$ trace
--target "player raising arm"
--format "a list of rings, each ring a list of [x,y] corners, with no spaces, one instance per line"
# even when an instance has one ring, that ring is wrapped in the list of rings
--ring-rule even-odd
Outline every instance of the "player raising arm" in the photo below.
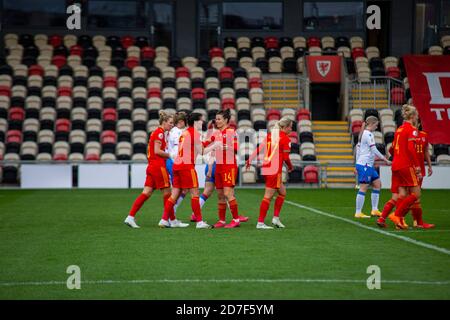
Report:
[[[288,167],[288,172],[292,171],[293,167],[289,157],[290,151],[290,139],[288,135],[292,130],[292,120],[286,117],[282,117],[275,125],[274,129],[268,135],[265,141],[261,143],[249,158],[246,163],[246,168],[249,168],[252,161],[261,151],[265,151],[263,160],[262,173],[265,179],[265,194],[260,206],[260,210],[258,222],[256,226],[257,229],[273,229],[273,227],[265,225],[264,221],[270,206],[271,201],[275,193],[278,193],[274,207],[274,215],[272,220],[272,224],[280,228],[286,227],[280,221],[279,216],[286,194],[286,188],[282,181],[282,168],[284,162]]]
[[[135,216],[144,203],[149,199],[155,189],[161,190],[163,194],[164,204],[170,196],[170,186],[169,175],[166,166],[166,161],[170,156],[167,152],[163,152],[166,148],[166,140],[165,133],[173,128],[173,116],[167,114],[163,111],[159,111],[159,121],[160,125],[150,136],[147,153],[148,163],[146,171],[146,178],[144,188],[141,194],[136,198],[128,215],[124,222],[127,225],[133,228],[139,228],[135,221]]]
[[[371,217],[362,213],[362,209],[364,205],[365,195],[370,184],[373,188],[371,197],[372,207],[371,216],[379,216],[382,214],[378,209],[379,198],[381,185],[380,179],[378,174],[374,167],[375,156],[383,160],[389,165],[390,161],[381,154],[376,147],[375,141],[373,133],[376,129],[379,122],[377,117],[369,116],[365,122],[365,128],[361,136],[361,141],[356,153],[356,169],[358,176],[359,190],[356,196],[356,205],[355,218],[369,218]]]

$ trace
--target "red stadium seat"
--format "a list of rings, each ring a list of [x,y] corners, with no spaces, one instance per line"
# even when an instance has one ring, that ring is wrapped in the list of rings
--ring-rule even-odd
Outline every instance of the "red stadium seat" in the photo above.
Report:
[[[56,122],[55,127],[55,131],[58,132],[65,132],[69,133],[71,129],[71,124],[70,120],[66,119],[57,119]]]
[[[289,136],[291,143],[299,144],[297,143],[299,143],[299,139],[297,133],[295,132],[291,132],[289,135]]]
[[[312,165],[309,165],[305,167],[303,172],[304,176],[304,179],[305,183],[318,183],[319,174],[318,173],[318,169],[317,167]]]
[[[136,57],[132,57],[134,56],[127,58],[125,63],[126,65],[129,69],[133,69],[134,67],[139,66],[139,59]]]
[[[256,88],[262,88],[262,86],[261,79],[259,78],[250,78],[249,81],[249,89]]]
[[[76,55],[82,57],[83,53],[83,49],[82,47],[78,45],[75,45],[70,48],[70,55]]]
[[[156,97],[157,98],[161,98],[161,92],[160,88],[149,88],[147,92],[147,96],[148,98],[152,98]]]
[[[397,88],[392,88],[390,93],[391,95],[391,102],[395,104],[400,105],[404,103],[405,101],[405,93],[404,89],[400,87],[395,87]]]
[[[233,79],[233,70],[231,68],[227,67],[223,67],[220,69],[219,76],[220,80],[227,79]]]
[[[115,109],[111,108],[105,108],[103,111],[103,120],[106,121],[116,121],[117,119],[117,113]]]
[[[63,41],[62,42],[62,37],[58,35],[52,35],[49,39],[48,41],[50,45],[51,45],[55,48],[61,45]]]
[[[34,65],[30,66],[28,74],[30,76],[37,75],[43,77],[44,75],[44,70],[42,66],[38,65]]]
[[[100,160],[100,156],[98,154],[92,153],[94,154],[87,154],[85,158],[86,161],[98,161]]]
[[[101,137],[101,143],[102,145],[107,144],[116,144],[117,142],[117,137],[115,132],[111,130],[106,130],[102,132]]]
[[[6,142],[7,144],[14,143],[21,144],[22,140],[22,132],[19,130],[8,130],[6,137]]]
[[[361,126],[362,128],[363,121],[359,120],[356,120],[351,123],[351,129],[352,133],[359,133],[361,130]]]
[[[154,59],[156,55],[155,49],[151,47],[147,46],[141,49],[141,58],[144,59]]]
[[[58,96],[66,96],[71,97],[72,95],[72,89],[69,87],[59,87],[57,91],[58,91]]]
[[[397,67],[390,67],[386,69],[386,74],[388,77],[397,78],[401,78],[401,72],[399,68]]]
[[[66,64],[66,57],[61,55],[57,55],[52,57],[52,61],[51,63],[59,68],[60,68]]]
[[[230,121],[228,125],[228,127],[229,127],[235,130],[237,129],[237,126],[235,122],[234,121]]]
[[[67,161],[68,159],[67,154],[63,153],[58,153],[60,154],[56,154],[53,156],[53,160],[56,161]]]
[[[133,37],[128,35],[129,36],[123,36],[121,39],[121,41],[122,47],[126,49],[131,46],[134,45],[134,41],[135,42]]]
[[[193,90],[192,88],[191,96],[193,100],[202,100],[206,98],[205,91],[203,88],[194,88]]]
[[[235,109],[235,100],[231,98],[224,98],[226,99],[222,99],[222,109]]]
[[[310,37],[309,39],[308,37],[307,43],[309,48],[314,47],[321,47],[321,42],[320,38],[316,37]]]
[[[103,81],[103,86],[106,87],[117,87],[117,78],[115,77],[105,77]]]
[[[214,47],[209,50],[209,55],[210,59],[214,58],[215,57],[222,57],[223,55],[223,51],[222,49],[217,47]]]
[[[9,120],[12,121],[23,121],[25,117],[25,112],[23,108],[19,107],[13,107],[9,109]]]
[[[352,50],[352,57],[354,60],[359,57],[365,57],[365,52],[363,48],[361,48],[357,47]]]
[[[266,119],[267,121],[276,120],[280,120],[281,116],[281,112],[279,110],[273,109],[268,111],[267,111],[266,115]]]
[[[11,89],[7,86],[0,86],[0,96],[6,96],[10,97],[11,95]]]
[[[176,68],[176,76],[177,78],[184,77],[189,78],[190,76],[190,72],[188,68],[184,67],[180,67]]]
[[[311,120],[310,113],[307,109],[302,108],[298,110],[296,118],[297,122],[303,120]]]
[[[266,37],[264,41],[266,49],[270,49],[272,48],[277,49],[279,44],[278,43],[278,39],[275,37]]]

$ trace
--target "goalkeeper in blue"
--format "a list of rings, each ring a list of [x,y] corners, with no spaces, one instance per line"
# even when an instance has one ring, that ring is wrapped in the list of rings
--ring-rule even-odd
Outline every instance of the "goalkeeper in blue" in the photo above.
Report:
[[[375,158],[381,159],[388,165],[390,165],[390,161],[382,154],[377,150],[374,136],[374,132],[378,126],[379,122],[378,118],[370,115],[366,120],[361,131],[359,142],[356,147],[356,165],[355,172],[358,176],[359,190],[356,196],[356,205],[355,218],[370,218],[370,216],[363,213],[362,212],[365,200],[365,196],[369,186],[372,186],[371,201],[372,209],[371,216],[380,216],[381,214],[378,208],[379,199],[381,186],[381,182],[378,174],[374,167]]]

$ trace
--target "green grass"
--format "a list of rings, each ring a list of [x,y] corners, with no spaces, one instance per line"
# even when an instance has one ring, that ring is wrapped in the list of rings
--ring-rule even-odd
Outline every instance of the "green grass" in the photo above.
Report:
[[[116,190],[32,191],[0,190],[0,299],[300,299],[450,299],[450,255],[369,230],[284,203],[281,218],[287,229],[256,230],[255,225],[263,190],[240,189],[237,193],[240,212],[249,216],[251,220],[237,229],[197,230],[192,226],[186,229],[159,229],[157,225],[162,211],[161,197],[158,193],[146,203],[137,218],[142,229],[135,230],[124,226],[123,221],[135,197],[140,193],[136,190]],[[391,224],[387,231],[442,248],[450,250],[450,212],[448,208],[450,191],[425,191],[422,199],[426,220],[438,224],[435,230],[394,231]],[[287,200],[353,220],[355,190],[304,190],[288,189]],[[136,283],[83,283],[83,281],[116,280],[158,280],[162,279],[295,279],[352,280],[361,282],[206,282],[164,283],[158,282]],[[81,266],[82,290],[68,290],[64,284],[17,284],[23,282],[67,281],[66,268],[70,265]],[[382,290],[368,290],[365,282],[368,276],[366,270],[369,265],[377,265],[381,268]],[[216,219],[216,200],[214,195],[204,207],[205,220],[213,224]],[[183,220],[188,221],[190,201],[185,201],[177,214]],[[376,228],[374,218],[357,222]],[[380,203],[386,201],[390,195],[384,190]],[[407,283],[383,283],[383,280],[399,280]],[[426,281],[432,284],[414,283],[410,281]],[[370,200],[369,194],[366,200],[367,213]]]

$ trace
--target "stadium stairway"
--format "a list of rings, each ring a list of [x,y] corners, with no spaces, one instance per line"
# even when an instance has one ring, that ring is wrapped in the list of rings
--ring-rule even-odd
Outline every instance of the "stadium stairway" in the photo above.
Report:
[[[312,127],[315,143],[317,159],[322,163],[328,163],[327,172],[327,180],[322,182],[327,184],[328,187],[341,188],[353,188],[355,185],[355,178],[353,172],[353,168],[354,160],[352,147],[348,131],[348,121],[313,121],[313,126]]]
[[[365,84],[361,86],[361,91],[359,90],[359,86],[355,87],[350,90],[350,95],[349,100],[351,108],[370,109],[376,108],[377,109],[383,109],[389,107],[388,94],[388,88],[384,85]]]
[[[294,76],[284,74],[279,75],[264,75],[263,80],[264,100],[265,108],[268,109],[299,108],[303,108],[303,102],[301,90],[299,90],[300,86],[299,80]]]

